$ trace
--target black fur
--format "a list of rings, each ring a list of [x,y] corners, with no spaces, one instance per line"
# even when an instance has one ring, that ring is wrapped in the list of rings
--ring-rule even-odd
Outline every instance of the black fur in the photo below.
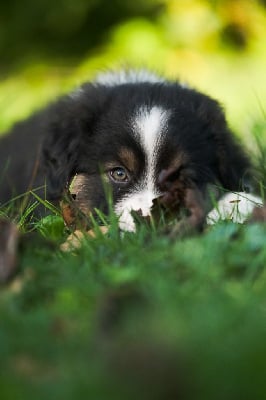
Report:
[[[99,173],[101,166],[118,158],[119,147],[126,146],[136,154],[138,161],[131,186],[144,169],[145,157],[140,146],[131,134],[130,120],[133,111],[142,105],[152,106],[159,105],[171,112],[167,132],[167,138],[157,164],[158,176],[162,169],[167,169],[171,160],[181,154],[186,154],[186,169],[190,171],[193,180],[200,190],[204,191],[209,183],[218,184],[228,190],[235,191],[242,190],[243,180],[247,175],[250,165],[247,157],[229,129],[222,109],[216,101],[196,91],[171,82],[159,83],[139,82],[107,87],[106,85],[86,83],[76,95],[65,96],[27,120],[16,125],[8,135],[3,137],[0,142],[0,204],[4,204],[17,195],[36,189],[38,194],[50,200],[59,201],[71,177],[80,172],[90,175],[92,189],[90,202],[92,206],[105,209],[105,196]],[[126,185],[118,187],[112,183],[114,200],[118,199],[130,188]]]

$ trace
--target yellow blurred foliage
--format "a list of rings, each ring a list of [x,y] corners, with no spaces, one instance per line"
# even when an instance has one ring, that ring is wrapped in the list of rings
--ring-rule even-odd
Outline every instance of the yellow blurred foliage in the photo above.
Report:
[[[114,69],[124,67],[147,67],[168,77],[184,81],[208,93],[222,102],[227,110],[230,122],[245,135],[250,119],[262,117],[261,110],[266,100],[266,84],[265,80],[266,62],[266,17],[265,8],[256,0],[186,0],[162,0],[164,7],[155,21],[151,22],[144,18],[139,17],[116,25],[104,44],[96,49],[75,66],[58,65],[44,62],[27,66],[0,82],[0,130],[6,129],[16,120],[23,118],[35,109],[41,106],[58,95],[76,87],[84,81],[93,78],[97,73],[110,68]]]

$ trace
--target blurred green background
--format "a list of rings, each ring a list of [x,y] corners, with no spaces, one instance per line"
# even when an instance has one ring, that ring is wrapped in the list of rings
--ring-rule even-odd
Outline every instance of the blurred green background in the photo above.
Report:
[[[248,138],[249,128],[255,120],[261,119],[265,111],[266,89],[265,73],[266,69],[266,0],[110,0],[58,0],[53,2],[46,0],[11,0],[0,4],[0,131],[4,131],[15,121],[24,117],[56,96],[75,87],[84,81],[93,78],[97,72],[125,66],[147,67],[170,78],[178,78],[206,92],[221,101],[225,106],[229,121],[238,132]]]

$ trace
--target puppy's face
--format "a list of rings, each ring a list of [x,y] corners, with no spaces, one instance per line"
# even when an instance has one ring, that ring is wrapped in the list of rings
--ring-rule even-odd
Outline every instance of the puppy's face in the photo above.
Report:
[[[135,82],[108,86],[100,84],[91,87],[86,85],[80,90],[77,96],[72,96],[71,124],[76,126],[75,143],[68,143],[65,156],[68,160],[69,169],[67,179],[70,191],[79,208],[87,215],[95,208],[108,212],[107,192],[111,192],[115,212],[118,216],[121,230],[135,231],[135,223],[131,214],[133,210],[143,217],[149,216],[155,200],[164,194],[160,179],[162,171],[172,171],[175,176],[184,186],[193,184],[204,194],[208,184],[219,183],[229,189],[237,185],[246,165],[246,160],[242,153],[232,140],[222,112],[217,102],[193,90],[185,88],[176,83],[147,83]],[[232,151],[235,159],[230,159]]]
[[[106,194],[111,191],[115,212],[119,217],[121,230],[135,231],[135,224],[131,212],[135,211],[142,217],[147,217],[151,215],[151,209],[155,200],[163,194],[159,184],[159,175],[162,170],[170,167],[176,170],[183,168],[187,160],[184,151],[171,151],[171,141],[169,144],[169,132],[170,110],[158,105],[150,106],[143,104],[128,111],[127,115],[123,114],[115,121],[104,116],[95,126],[95,142],[91,145],[94,149],[92,153],[89,148],[85,149],[79,165],[80,171],[73,179],[69,189],[79,203],[79,208],[86,213],[95,207],[107,212]],[[120,126],[119,121],[124,121]]]

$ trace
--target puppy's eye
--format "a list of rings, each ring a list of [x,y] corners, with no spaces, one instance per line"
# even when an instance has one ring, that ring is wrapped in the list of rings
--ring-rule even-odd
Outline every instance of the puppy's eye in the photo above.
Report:
[[[108,173],[110,177],[114,182],[119,183],[126,183],[129,181],[129,177],[128,173],[126,169],[122,167],[118,167],[111,169]]]

